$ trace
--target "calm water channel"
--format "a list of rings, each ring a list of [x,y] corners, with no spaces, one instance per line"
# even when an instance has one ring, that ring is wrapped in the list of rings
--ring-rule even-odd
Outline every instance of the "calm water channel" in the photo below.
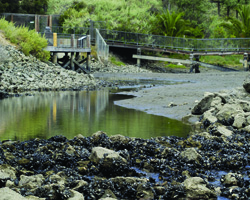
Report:
[[[190,127],[178,121],[163,117],[148,114],[143,112],[116,106],[113,101],[118,101],[122,99],[131,98],[131,96],[112,94],[107,90],[101,90],[99,91],[62,92],[53,92],[41,93],[34,96],[27,96],[5,99],[0,101],[0,140],[4,140],[8,139],[21,141],[36,138],[49,138],[55,135],[64,135],[68,138],[71,139],[78,134],[89,136],[95,132],[101,130],[110,135],[120,134],[131,137],[150,138],[150,137],[176,135],[185,137],[189,133]]]

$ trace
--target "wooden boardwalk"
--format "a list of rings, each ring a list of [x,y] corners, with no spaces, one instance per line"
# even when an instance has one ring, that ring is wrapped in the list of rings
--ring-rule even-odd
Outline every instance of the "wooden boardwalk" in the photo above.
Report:
[[[52,33],[48,31],[44,33],[48,41],[48,45],[46,49],[46,50],[51,52],[52,56],[52,59],[53,63],[57,63],[59,64],[64,68],[70,69],[73,70],[81,70],[85,73],[90,73],[89,59],[91,51],[91,45],[90,36],[88,35],[63,34]],[[85,58],[80,55],[80,53],[86,53],[86,57]],[[64,52],[64,55],[61,59],[57,56],[63,54]]]

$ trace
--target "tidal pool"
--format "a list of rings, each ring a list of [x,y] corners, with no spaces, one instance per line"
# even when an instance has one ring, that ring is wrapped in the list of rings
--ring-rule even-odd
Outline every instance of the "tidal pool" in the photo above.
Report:
[[[80,91],[50,92],[40,93],[33,96],[23,96],[16,98],[5,99],[0,101],[0,140],[19,140],[21,141],[36,138],[46,139],[56,135],[63,135],[70,139],[79,134],[85,136],[89,136],[98,131],[103,131],[110,135],[120,134],[131,137],[148,138],[159,136],[168,136],[172,135],[186,137],[190,130],[190,126],[186,125],[179,121],[160,116],[153,115],[143,112],[118,106],[113,103],[122,99],[133,98],[132,96],[121,95],[112,93],[107,89],[96,91]]]

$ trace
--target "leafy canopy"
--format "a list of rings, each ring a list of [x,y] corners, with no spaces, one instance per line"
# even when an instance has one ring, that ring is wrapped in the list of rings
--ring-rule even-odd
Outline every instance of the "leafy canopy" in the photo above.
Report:
[[[156,34],[161,34],[161,35],[177,37],[181,37],[186,34],[189,33],[190,29],[188,26],[190,23],[182,18],[184,14],[185,13],[177,13],[173,11],[171,14],[169,10],[164,10],[164,11],[156,16],[157,18],[156,23],[155,21],[156,26],[153,32]]]
[[[250,5],[242,5],[237,8],[237,10],[239,14],[239,19],[232,17],[228,17],[226,22],[221,23],[221,26],[225,28],[231,35],[231,37],[250,37]]]

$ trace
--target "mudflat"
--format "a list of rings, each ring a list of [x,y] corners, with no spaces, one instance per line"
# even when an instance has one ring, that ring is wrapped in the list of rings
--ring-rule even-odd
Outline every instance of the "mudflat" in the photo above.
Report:
[[[180,120],[185,116],[191,114],[191,110],[196,104],[204,95],[205,92],[218,92],[226,90],[230,91],[235,88],[242,88],[244,80],[249,73],[244,71],[238,72],[229,72],[211,71],[213,72],[193,73],[181,73],[177,74],[173,73],[124,73],[120,74],[114,73],[95,73],[95,77],[105,77],[126,78],[161,80],[178,81],[180,84],[167,85],[155,87],[147,88],[138,91],[122,92],[124,94],[133,95],[136,97],[132,99],[123,100],[115,102],[117,105],[142,111],[152,114],[163,116],[175,119]]]

